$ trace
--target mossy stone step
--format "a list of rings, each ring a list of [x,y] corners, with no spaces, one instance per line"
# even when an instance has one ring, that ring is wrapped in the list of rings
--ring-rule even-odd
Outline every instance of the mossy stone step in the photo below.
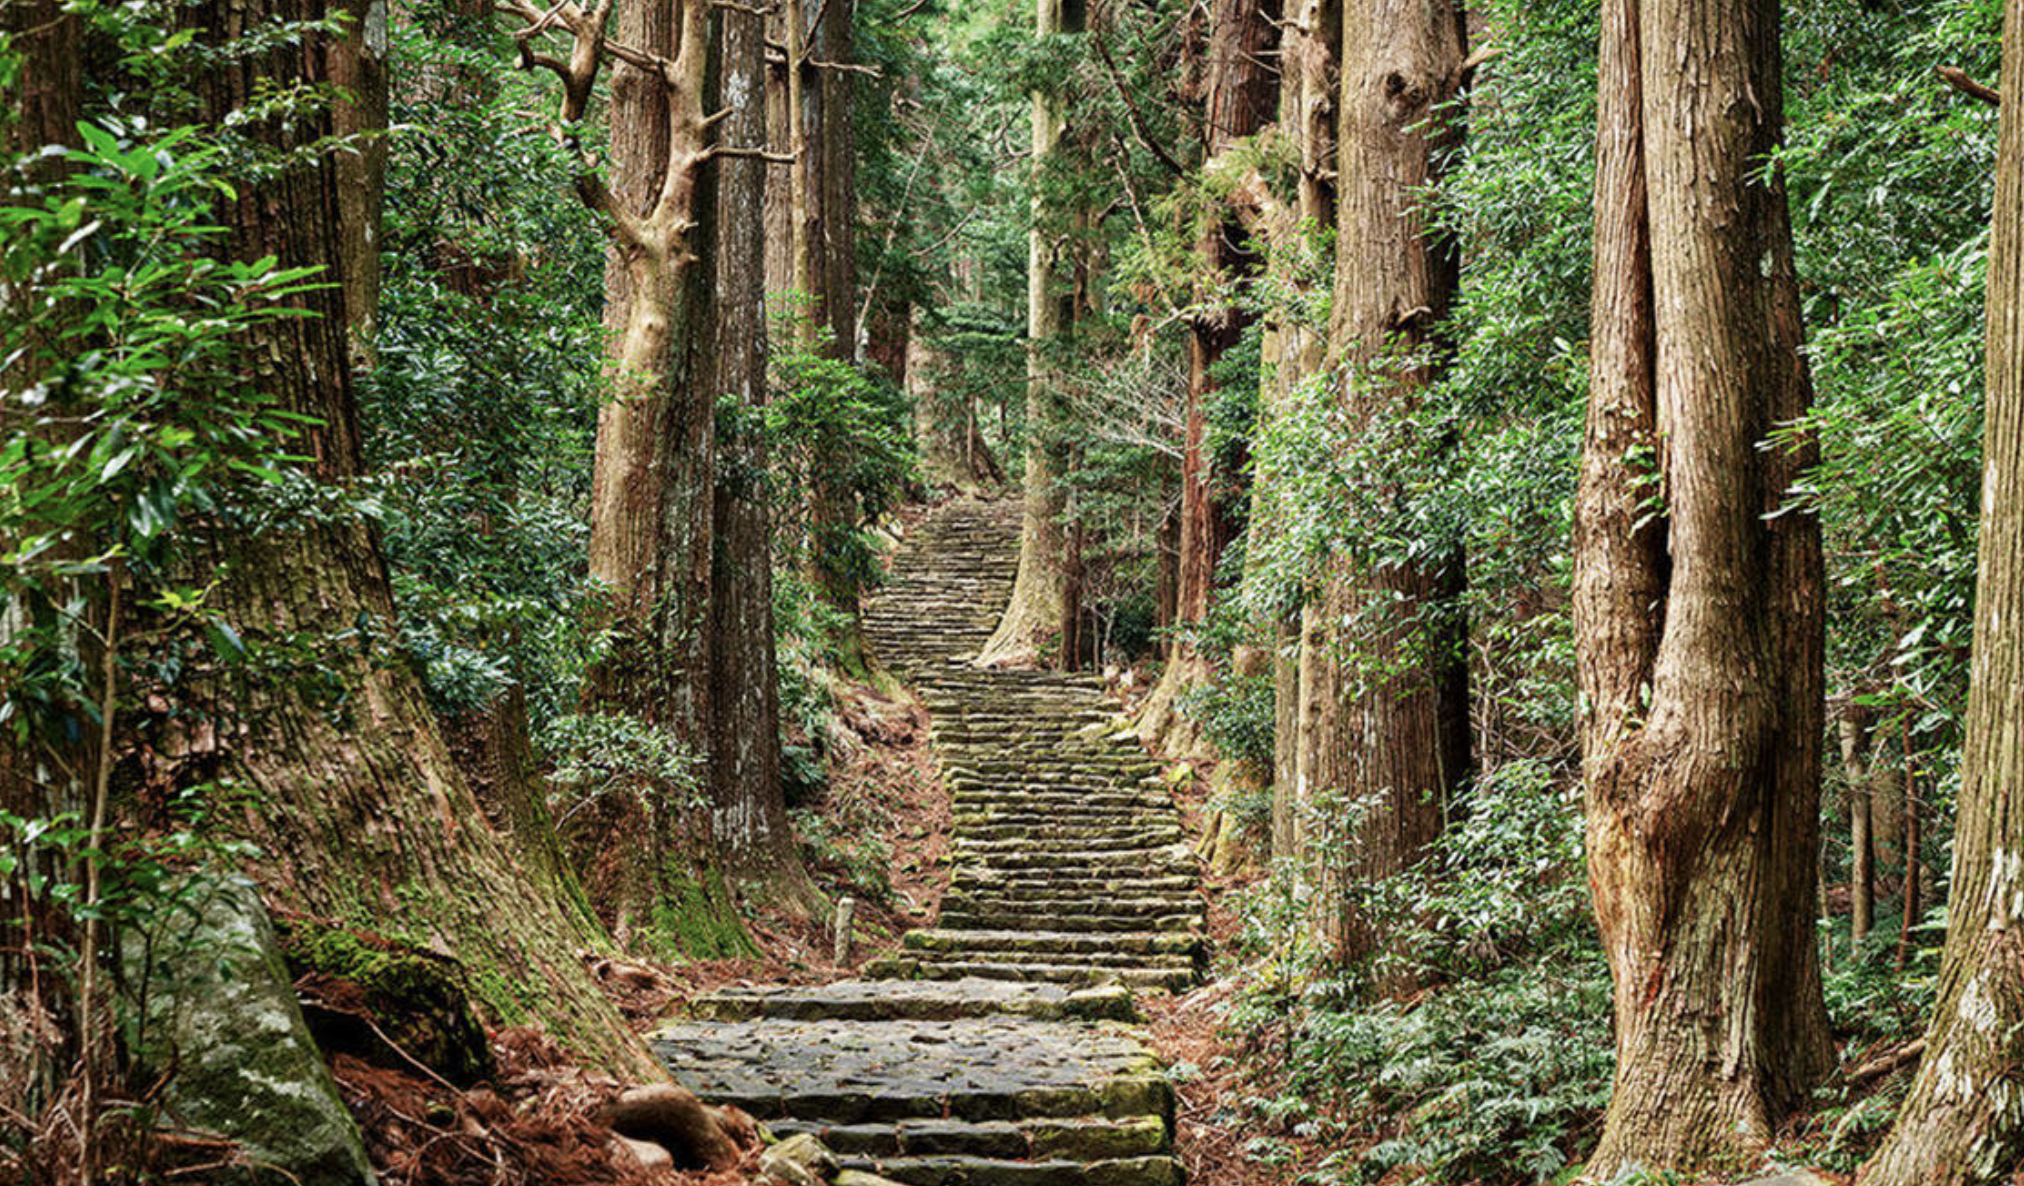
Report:
[[[1105,951],[1194,955],[1200,951],[1201,938],[1183,933],[1145,931],[1099,934],[1037,930],[955,930],[939,928],[909,931],[902,942],[907,949],[916,952],[955,951],[1025,951],[1071,955],[1082,952]]]
[[[973,1123],[957,1120],[931,1119],[905,1120],[890,1124],[834,1125],[785,1120],[768,1125],[781,1138],[806,1131],[843,1158],[943,1157],[959,1156],[1000,1160],[1060,1160],[1092,1161],[1158,1155],[1170,1148],[1170,1135],[1161,1117],[1145,1116],[1119,1119],[1097,1118],[1043,1119]]]
[[[896,957],[872,962],[867,969],[868,974],[897,980],[983,978],[1063,984],[1118,983],[1137,988],[1154,988],[1177,992],[1191,985],[1198,975],[1195,969],[1130,966],[1100,966],[1084,963],[1012,963],[986,959],[963,959],[954,955],[914,958]]]
[[[1001,1016],[1046,1020],[1131,1021],[1138,1019],[1130,993],[1119,987],[1079,987],[974,978],[949,981],[852,980],[817,986],[776,985],[721,989],[699,996],[689,1005],[690,1018],[701,1021],[747,1021],[761,1019],[816,1021],[922,1021]]]
[[[1067,1160],[1013,1161],[956,1156],[882,1159],[840,1158],[845,1169],[856,1169],[911,1186],[1183,1186],[1185,1175],[1178,1161],[1169,1156],[1085,1162]]]
[[[665,1027],[652,1044],[677,1081],[712,1102],[738,1105],[762,1121],[785,1119],[834,1124],[890,1123],[908,1119],[958,1117],[969,1121],[1172,1115],[1173,1093],[1157,1061],[1128,1026],[990,1016],[946,1021],[797,1021],[770,1019],[735,1022],[688,1022]]]

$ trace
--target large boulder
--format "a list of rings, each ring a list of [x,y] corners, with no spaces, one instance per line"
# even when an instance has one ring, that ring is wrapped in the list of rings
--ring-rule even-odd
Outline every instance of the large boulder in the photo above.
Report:
[[[240,879],[192,876],[174,884],[153,917],[121,932],[122,990],[137,1021],[135,1052],[156,1071],[169,1074],[164,1105],[176,1124],[234,1140],[244,1155],[245,1167],[214,1181],[266,1185],[294,1182],[300,1186],[373,1186],[374,1178],[360,1133],[305,1023],[268,914],[254,886]]]

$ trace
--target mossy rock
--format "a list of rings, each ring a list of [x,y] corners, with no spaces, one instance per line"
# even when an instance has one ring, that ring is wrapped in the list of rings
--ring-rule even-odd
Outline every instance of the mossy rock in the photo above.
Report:
[[[378,935],[348,929],[302,915],[277,919],[283,957],[298,984],[308,1025],[325,1051],[347,1051],[392,1069],[413,1072],[412,1059],[461,1088],[488,1078],[494,1068],[488,1037],[475,1014],[464,968],[456,959]]]

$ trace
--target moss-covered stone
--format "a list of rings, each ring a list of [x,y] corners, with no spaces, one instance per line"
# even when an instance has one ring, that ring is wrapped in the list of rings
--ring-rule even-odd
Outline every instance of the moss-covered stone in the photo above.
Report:
[[[462,1087],[487,1077],[493,1068],[488,1038],[473,1009],[471,992],[463,966],[451,958],[385,937],[357,932],[310,918],[296,917],[281,921],[281,950],[291,973],[303,983],[308,1000],[305,1008],[312,1030],[326,1048],[346,1050],[402,1070],[410,1058]]]
[[[167,1076],[164,1103],[174,1121],[194,1131],[217,1133],[239,1144],[246,1166],[217,1172],[205,1180],[228,1186],[247,1183],[305,1186],[370,1186],[374,1180],[360,1135],[302,1015],[267,912],[251,885],[241,881],[192,877],[174,894],[174,908],[121,935],[121,982],[132,1015],[144,1022],[131,1037],[134,1054]]]

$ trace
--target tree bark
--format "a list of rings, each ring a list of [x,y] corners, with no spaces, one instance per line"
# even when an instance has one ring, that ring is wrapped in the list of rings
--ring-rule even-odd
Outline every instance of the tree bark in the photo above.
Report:
[[[766,163],[755,157],[731,157],[719,163],[715,228],[715,339],[708,389],[740,413],[720,440],[714,495],[715,555],[712,569],[710,687],[715,694],[710,735],[711,833],[721,866],[746,899],[798,917],[817,917],[822,899],[807,875],[788,820],[781,777],[779,703],[772,604],[772,535],[766,484],[768,450],[758,422],[767,400],[764,217]],[[767,139],[764,17],[756,13],[728,8],[718,12],[719,76],[713,108],[729,112],[719,128],[724,143],[737,147],[763,147]]]
[[[1754,175],[1778,142],[1781,113],[1777,0],[1606,0],[1602,40],[1592,398],[1577,509],[1576,634],[1586,713],[1582,725],[1592,894],[1616,988],[1617,1086],[1588,1174],[1607,1180],[1629,1168],[1693,1170],[1756,1153],[1831,1062],[1815,939],[1822,689],[1819,527],[1809,514],[1778,514],[1812,447],[1764,449],[1771,427],[1800,417],[1809,403],[1782,186]]]
[[[1859,949],[1873,927],[1874,913],[1874,846],[1872,836],[1872,773],[1869,750],[1870,742],[1867,715],[1859,706],[1851,704],[1844,709],[1838,723],[1849,813],[1851,850],[1849,887],[1852,943]]]
[[[1864,1175],[1865,1186],[1985,1186],[2006,1180],[2024,1161],[2024,1091],[2016,1072],[2024,1062],[2024,745],[2024,522],[2024,0],[2007,0],[2005,18],[2001,127],[1987,301],[1987,406],[1974,639],[1947,941],[1925,1055],[1900,1116]]]
[[[1408,415],[1445,364],[1446,346],[1437,338],[1458,284],[1459,268],[1452,246],[1432,235],[1421,192],[1439,179],[1439,163],[1457,144],[1462,127],[1450,106],[1462,87],[1467,34],[1462,6],[1445,0],[1346,0],[1343,10],[1340,104],[1338,246],[1331,351],[1345,365],[1345,408],[1352,430]],[[1467,776],[1469,753],[1465,656],[1456,601],[1464,575],[1459,555],[1379,566],[1333,557],[1319,598],[1315,693],[1324,700],[1308,738],[1311,794],[1335,796],[1356,820],[1341,867],[1351,886],[1381,879],[1409,867],[1441,830],[1447,796]],[[1328,903],[1337,955],[1348,963],[1365,962],[1382,945],[1377,923],[1346,894]],[[1384,474],[1378,499],[1402,497],[1398,479]]]
[[[82,107],[81,40],[78,17],[57,0],[13,0],[0,6],[0,30],[11,35],[21,70],[17,92],[6,97],[12,120],[0,129],[0,151],[7,159],[52,145],[75,146]],[[27,816],[83,809],[83,791],[94,779],[92,705],[77,702],[54,710],[63,718],[50,723],[44,743],[62,751],[54,761],[31,744],[17,747],[9,730],[0,730],[0,807]],[[44,375],[37,357],[53,345],[28,309],[12,306],[29,291],[0,291],[0,313],[24,333],[20,345],[33,347],[11,362],[0,363],[0,440],[14,431],[25,404],[13,394],[33,388]],[[0,637],[36,622],[53,623],[64,595],[0,601]],[[65,167],[56,157],[22,163],[20,181],[37,187],[60,177]],[[67,778],[60,777],[58,766],[74,772]]]
[[[1189,338],[1189,373],[1181,470],[1180,544],[1176,613],[1180,629],[1198,628],[1208,620],[1218,565],[1223,552],[1236,535],[1235,505],[1242,493],[1232,487],[1239,475],[1213,473],[1205,449],[1207,404],[1215,395],[1213,369],[1255,319],[1235,303],[1217,302],[1215,294],[1256,270],[1257,255],[1239,218],[1232,210],[1214,222],[1196,246],[1198,279]],[[1206,168],[1239,143],[1254,135],[1274,117],[1278,97],[1281,0],[1215,0],[1210,17],[1204,111]],[[1208,663],[1190,639],[1178,634],[1169,644],[1167,665],[1139,721],[1140,736],[1149,744],[1184,753],[1200,745],[1199,730],[1175,709],[1179,697],[1210,679]]]
[[[616,227],[607,274],[607,323],[613,332],[610,363],[617,394],[600,409],[592,490],[590,572],[608,590],[613,644],[586,688],[586,709],[622,713],[662,731],[700,758],[709,755],[713,710],[710,611],[715,523],[715,394],[708,379],[716,328],[713,314],[714,172],[704,106],[712,53],[709,0],[628,0],[618,7],[618,40],[669,62],[665,75],[623,63],[615,70],[610,101],[612,177],[609,199],[590,194]],[[731,954],[748,946],[711,858],[710,813],[690,810],[678,783],[605,797],[570,830],[588,887],[623,941],[696,955]]]
[[[1029,235],[1027,372],[1024,501],[1019,558],[1013,592],[999,623],[977,659],[980,664],[1034,663],[1059,626],[1065,590],[1063,513],[1066,495],[1059,485],[1060,414],[1046,353],[1050,343],[1066,329],[1058,278],[1059,251],[1051,225],[1057,216],[1050,208],[1045,187],[1051,159],[1059,146],[1064,124],[1061,97],[1041,88],[1032,93],[1032,228]],[[1063,0],[1035,0],[1036,35],[1044,38],[1063,32]]]
[[[334,106],[334,132],[351,141],[337,156],[338,212],[340,231],[339,272],[354,361],[363,367],[371,363],[381,284],[379,245],[388,155],[389,73],[387,58],[389,17],[387,0],[338,0],[333,6],[349,16],[343,35],[329,45],[329,79],[342,96]]]
[[[515,854],[479,809],[409,668],[377,661],[366,646],[340,641],[320,656],[324,670],[347,686],[340,705],[293,682],[256,685],[227,697],[237,708],[234,731],[219,738],[223,766],[257,794],[243,824],[262,849],[257,868],[270,893],[291,908],[414,939],[462,960],[474,991],[500,1023],[539,1022],[566,1046],[630,1077],[660,1073],[583,967],[581,953],[606,943],[592,918],[562,903],[521,869]],[[245,539],[226,563],[220,594],[250,644],[355,638],[360,623],[392,623],[393,607],[377,537],[366,522],[321,523]],[[315,419],[296,447],[315,477],[343,486],[362,471],[340,295],[321,289],[295,298],[313,315],[265,324],[253,346],[258,384],[279,407]],[[340,252],[335,165],[326,154],[264,180],[220,213],[231,255],[245,260],[274,255],[285,266],[332,266]],[[215,120],[240,107],[257,86],[325,82],[323,47],[313,39],[224,60],[192,83]],[[202,35],[219,42],[274,21],[315,22],[327,16],[323,0],[260,0],[256,3],[206,3],[190,15]],[[278,147],[299,149],[331,131],[328,116],[304,116],[252,130]]]
[[[1279,127],[1296,145],[1300,164],[1295,201],[1283,211],[1265,217],[1272,246],[1267,258],[1275,287],[1304,292],[1320,229],[1333,226],[1336,215],[1335,174],[1338,56],[1341,34],[1341,0],[1296,0],[1282,35]],[[1280,619],[1269,624],[1274,643],[1271,665],[1275,692],[1275,745],[1273,773],[1273,857],[1284,862],[1303,856],[1307,803],[1299,777],[1301,741],[1301,609],[1290,605]],[[1268,318],[1259,417],[1261,440],[1301,386],[1326,365],[1327,336],[1294,308]],[[1263,467],[1255,478],[1250,532],[1254,541],[1268,540],[1277,532],[1279,476]],[[1255,571],[1264,549],[1255,547],[1247,554]]]

